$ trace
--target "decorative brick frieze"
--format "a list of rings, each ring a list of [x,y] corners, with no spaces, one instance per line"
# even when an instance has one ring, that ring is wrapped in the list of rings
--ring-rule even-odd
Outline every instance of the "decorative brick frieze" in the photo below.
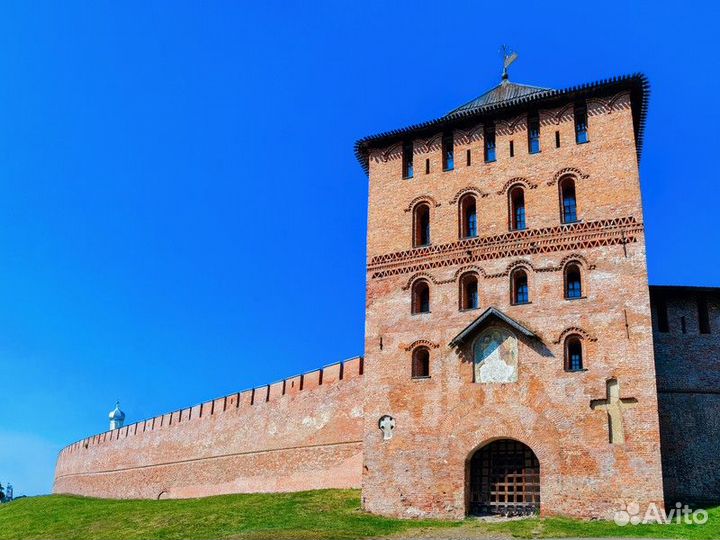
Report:
[[[643,225],[633,217],[611,219],[562,225],[554,227],[511,232],[495,236],[474,238],[441,245],[437,245],[394,253],[373,258],[368,266],[372,279],[379,279],[392,276],[425,271],[455,265],[466,265],[481,261],[560,251],[579,251],[604,246],[622,245],[637,242],[637,236],[643,232]]]

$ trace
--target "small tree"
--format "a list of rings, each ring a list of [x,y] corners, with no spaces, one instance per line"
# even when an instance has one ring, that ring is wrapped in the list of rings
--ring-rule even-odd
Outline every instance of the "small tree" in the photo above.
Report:
[[[0,484],[0,503],[4,502],[5,498],[4,488],[3,487],[1,483]]]

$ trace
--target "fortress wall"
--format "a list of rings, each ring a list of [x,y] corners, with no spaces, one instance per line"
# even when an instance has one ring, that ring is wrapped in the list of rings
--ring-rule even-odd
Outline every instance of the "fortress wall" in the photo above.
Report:
[[[717,467],[717,457],[720,453],[720,289],[711,289],[687,287],[651,287],[651,295],[656,368],[658,379],[658,392],[665,499],[670,506],[675,502],[709,504],[720,502],[720,472]],[[700,333],[698,299],[707,302],[710,333]],[[664,302],[667,308],[668,332],[659,332],[658,312]]]
[[[308,373],[131,424],[120,429],[94,435],[68,446],[60,452],[56,468],[54,492],[113,498],[185,498],[229,493],[294,491],[311,489],[360,487],[362,470],[362,409],[363,359],[356,358]]]

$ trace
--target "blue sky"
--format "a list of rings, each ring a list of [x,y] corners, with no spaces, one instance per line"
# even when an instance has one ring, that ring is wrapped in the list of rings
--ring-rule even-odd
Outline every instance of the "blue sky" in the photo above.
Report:
[[[437,117],[498,83],[500,72],[499,45],[506,42],[521,54],[510,75],[517,82],[557,88],[643,70],[653,84],[641,171],[652,284],[720,285],[717,223],[718,70],[717,15],[710,3],[678,8],[676,3],[559,4],[476,2],[15,2],[0,4],[0,382],[0,482],[13,481],[18,495],[50,492],[56,452],[67,443],[107,428],[107,414],[118,397],[131,422],[363,353],[366,208],[367,180],[352,154],[352,143],[361,136]]]

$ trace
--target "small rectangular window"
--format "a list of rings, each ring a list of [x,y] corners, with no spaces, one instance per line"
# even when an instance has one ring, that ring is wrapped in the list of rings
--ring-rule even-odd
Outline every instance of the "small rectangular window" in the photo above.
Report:
[[[540,125],[539,116],[536,112],[528,116],[528,150],[530,154],[540,153]]]
[[[425,174],[429,174],[430,172],[430,159],[426,159],[426,161],[425,166],[426,164],[425,170]]]
[[[509,143],[509,153],[510,157],[514,157],[514,141],[511,140]]]
[[[466,158],[467,166],[471,166],[471,151],[469,148],[466,152]]]
[[[698,317],[699,325],[699,330],[701,334],[711,334],[709,315],[709,311],[707,302],[705,298],[697,298]]]
[[[588,126],[587,109],[585,103],[575,104],[574,115],[576,139],[576,143],[579,144],[587,143],[589,141],[588,134]]]
[[[496,161],[496,147],[495,128],[493,123],[484,126],[484,156],[485,162],[492,162]]]
[[[561,132],[557,131],[555,133],[555,144],[556,148],[560,148],[560,133]]]
[[[454,139],[452,133],[447,133],[443,135],[442,142],[442,146],[443,168],[444,171],[449,171],[454,169]]]
[[[414,173],[413,168],[413,142],[408,142],[403,144],[403,161],[402,165],[403,169],[403,174],[402,172],[404,178],[412,178]]]
[[[658,328],[659,332],[665,333],[669,332],[669,328],[668,311],[666,300],[663,298],[658,298],[656,302],[656,313]]]

